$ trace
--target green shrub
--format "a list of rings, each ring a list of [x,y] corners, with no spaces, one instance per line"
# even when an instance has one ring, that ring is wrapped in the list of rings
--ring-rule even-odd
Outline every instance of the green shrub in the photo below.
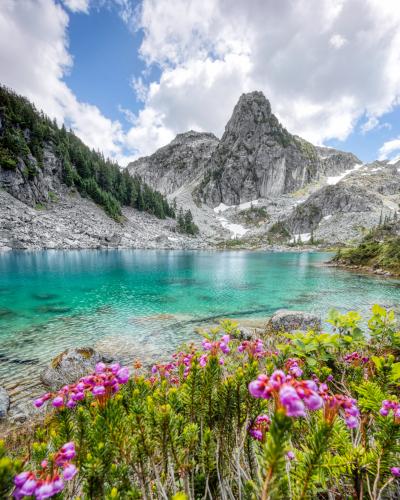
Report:
[[[36,430],[36,441],[25,456],[24,471],[40,470],[40,462],[65,443],[74,442],[77,454],[74,460],[79,473],[59,495],[63,498],[196,498],[290,499],[333,498],[398,498],[400,466],[400,404],[398,396],[400,376],[400,347],[394,314],[375,305],[366,332],[363,328],[360,315],[353,312],[342,314],[332,312],[329,319],[334,332],[267,333],[260,339],[239,341],[240,333],[235,323],[225,320],[219,327],[203,332],[203,347],[188,346],[169,362],[155,365],[150,375],[136,362],[129,381],[115,391],[111,390],[119,376],[120,367],[99,365],[94,375],[80,380],[85,389],[74,384],[56,394],[46,395],[35,403],[40,406],[58,397],[57,408],[51,415],[47,425]],[[10,474],[2,475],[0,466],[1,491],[11,492]],[[70,398],[79,391],[85,391],[85,395],[75,400]],[[6,464],[15,463],[9,457]]]

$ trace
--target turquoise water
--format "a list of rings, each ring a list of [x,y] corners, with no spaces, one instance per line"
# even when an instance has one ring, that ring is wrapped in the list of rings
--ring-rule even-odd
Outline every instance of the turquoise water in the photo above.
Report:
[[[329,254],[315,253],[220,252],[192,251],[80,251],[12,252],[0,254],[0,380],[11,375],[15,378],[38,372],[41,366],[67,347],[89,345],[116,353],[128,361],[137,358],[157,358],[161,353],[170,352],[184,341],[197,337],[194,327],[207,324],[219,317],[245,318],[266,317],[279,308],[303,309],[325,315],[331,307],[344,311],[352,308],[366,312],[375,301],[389,307],[400,303],[400,281],[360,275],[321,265],[329,258]]]

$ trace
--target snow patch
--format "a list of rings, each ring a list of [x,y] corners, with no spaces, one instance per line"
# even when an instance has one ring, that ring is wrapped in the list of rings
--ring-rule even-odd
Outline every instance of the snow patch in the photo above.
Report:
[[[322,220],[329,220],[332,216],[332,214],[324,216]]]
[[[218,214],[219,214],[229,209],[238,209],[239,211],[248,209],[259,204],[259,199],[251,201],[242,203],[238,205],[233,205],[229,206],[221,202],[218,206],[214,208],[214,212]]]
[[[388,164],[391,165],[396,164],[399,160],[400,162],[400,156],[399,156],[392,158],[389,162],[388,160]]]
[[[303,233],[298,235],[297,235],[290,239],[290,243],[292,243],[299,242],[299,238],[302,243],[308,242],[311,238],[311,233]]]
[[[235,239],[242,236],[248,232],[248,229],[244,228],[242,225],[231,223],[224,217],[217,217],[223,228],[229,230],[232,234],[231,239]]]
[[[349,169],[337,176],[335,176],[327,177],[327,184],[330,185],[335,185],[348,175],[353,172],[354,172],[358,170],[364,166],[363,164],[357,164],[351,169]]]

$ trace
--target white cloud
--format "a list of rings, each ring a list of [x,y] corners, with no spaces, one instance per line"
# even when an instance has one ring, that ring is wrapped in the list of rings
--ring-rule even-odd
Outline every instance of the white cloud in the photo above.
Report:
[[[87,13],[89,9],[89,0],[63,0],[64,5],[68,8],[73,12],[82,12]]]
[[[80,102],[62,79],[74,64],[67,48],[68,11],[88,12],[90,0],[63,0],[63,5],[55,0],[0,0],[0,65],[2,82],[33,100],[37,106],[59,121],[69,122],[84,141],[123,163],[133,154],[149,154],[170,140],[178,133],[192,128],[212,132],[220,136],[241,93],[261,89],[271,102],[274,111],[289,130],[319,144],[331,138],[345,139],[352,131],[361,117],[367,116],[367,120],[361,127],[364,132],[380,126],[379,118],[400,102],[400,11],[397,0],[308,0],[269,2],[262,0],[174,0],[172,9],[170,0],[142,0],[140,7],[132,0],[93,0],[93,7],[117,7],[121,16],[131,29],[141,29],[144,37],[139,52],[148,67],[141,77],[131,80],[137,97],[143,101],[143,109],[135,116],[128,110],[122,110],[132,126],[125,135],[120,122],[107,119],[95,105]],[[153,64],[158,67],[159,78],[151,80]]]
[[[400,150],[400,136],[395,139],[390,140],[385,142],[379,150],[379,160],[393,159],[393,158],[399,154]],[[396,153],[397,151],[397,155],[393,155],[393,153]]]
[[[80,102],[64,82],[62,77],[72,68],[72,59],[68,51],[67,29],[69,20],[66,11],[52,0],[27,0],[23,2],[16,0],[2,0],[0,15],[0,56],[1,82],[33,101],[38,108],[44,110],[48,115],[57,119],[58,123],[69,123],[80,138],[89,146],[103,151],[105,155],[124,161],[123,146],[124,138],[120,124],[105,118],[96,106]],[[83,8],[87,2],[69,0],[71,6]]]
[[[400,10],[396,0],[308,0],[272,2],[261,0],[236,1],[232,0],[175,0],[173,9],[169,0],[143,0],[141,12],[135,18],[138,27],[145,31],[140,53],[148,65],[155,64],[161,68],[161,75],[158,81],[149,82],[145,101],[146,121],[139,119],[136,126],[137,148],[144,153],[155,149],[151,138],[156,128],[158,140],[192,128],[210,131],[220,135],[236,101],[242,92],[261,89],[270,100],[274,111],[289,130],[319,144],[331,138],[344,140],[353,130],[358,120],[365,114],[372,118],[364,125],[365,131],[372,128],[376,120],[395,105],[400,95]],[[147,139],[144,127],[150,127]],[[154,127],[150,120],[152,116],[156,122]]]
[[[329,41],[332,46],[336,49],[340,49],[342,47],[348,42],[346,38],[345,38],[339,34],[336,34],[332,36]]]

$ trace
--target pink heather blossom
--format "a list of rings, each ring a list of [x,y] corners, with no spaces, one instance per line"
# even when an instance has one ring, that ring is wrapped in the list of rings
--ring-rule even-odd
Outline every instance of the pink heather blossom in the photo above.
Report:
[[[359,422],[360,412],[357,406],[357,401],[347,396],[341,395],[330,395],[325,384],[321,384],[319,390],[321,396],[324,401],[324,412],[325,420],[332,423],[338,413],[340,412],[344,413],[345,422],[348,428],[354,428],[358,426]]]
[[[124,384],[129,380],[130,373],[128,368],[124,367],[124,368],[119,369],[116,375],[116,377],[119,383]]]
[[[383,400],[382,403],[381,407],[379,412],[381,416],[386,417],[389,415],[390,411],[394,412],[393,413],[394,419],[396,423],[400,423],[400,403],[394,400]]]
[[[71,480],[77,473],[77,469],[74,465],[70,463],[64,467],[63,474],[64,479],[67,480]]]
[[[93,395],[96,396],[101,396],[105,395],[106,391],[105,387],[101,385],[97,385],[99,386],[95,386],[92,390]]]
[[[120,364],[119,363],[115,363],[111,365],[109,366],[111,367],[109,367],[111,371],[114,375],[118,373],[118,372],[121,368]]]
[[[202,354],[204,355],[200,356],[199,360],[199,364],[201,367],[205,367],[207,363],[207,356],[206,354]]]
[[[35,491],[35,495],[37,500],[41,500],[53,496],[55,493],[52,483],[46,481],[36,487]]]
[[[289,374],[296,378],[298,378],[302,376],[303,372],[299,365],[302,364],[302,361],[296,358],[290,358],[286,361],[285,366],[286,370],[290,373]]]
[[[361,355],[357,352],[356,351],[351,353],[344,356],[344,361],[355,366],[359,366],[360,364],[364,364],[368,362],[370,358]]]
[[[62,407],[64,404],[64,398],[60,396],[58,396],[54,398],[52,404],[53,406],[59,408],[57,407]]]
[[[106,369],[106,365],[102,362],[98,362],[96,365],[95,370],[96,374],[103,374]]]
[[[400,477],[400,467],[392,467],[390,470],[392,475],[395,477]]]
[[[267,354],[264,350],[264,346],[262,340],[258,339],[250,341],[246,340],[241,343],[237,349],[239,353],[246,353],[252,358],[259,358],[263,357]]]
[[[32,496],[37,486],[37,481],[33,477],[28,479],[27,479],[19,489],[19,493],[26,496]]]
[[[95,397],[104,396],[100,401],[100,404],[104,404],[105,401],[119,390],[120,384],[125,384],[129,379],[129,369],[125,367],[121,367],[118,363],[112,365],[108,367],[103,363],[97,363],[95,372],[87,376],[82,377],[77,383],[63,386],[60,390],[55,393],[47,393],[40,398],[34,401],[34,405],[39,408],[48,400],[52,400],[52,406],[56,408],[63,408],[64,406],[70,409],[74,408],[78,402],[84,400],[88,392],[91,392]]]
[[[248,431],[251,436],[255,439],[260,441],[264,441],[266,432],[268,432],[271,421],[268,415],[263,414],[258,416],[257,416],[255,420],[248,427]]]
[[[281,370],[275,370],[270,377],[264,374],[259,375],[256,380],[252,381],[249,385],[249,392],[253,397],[265,399],[270,399],[273,395],[278,404],[284,410],[286,415],[290,417],[304,417],[306,414],[306,409],[313,411],[317,410],[323,407],[324,403],[323,397],[320,393],[317,383],[313,380],[299,380],[294,375],[286,374]],[[346,417],[358,417],[359,413],[357,408],[354,409],[352,404],[348,404],[346,407],[347,412]],[[353,419],[349,419],[349,424],[353,426]],[[289,369],[294,365],[291,362]]]
[[[292,451],[288,451],[286,454],[286,457],[289,458],[287,459],[291,461],[295,459],[295,455]]]
[[[27,472],[23,472],[15,476],[13,481],[15,485],[19,487],[23,485],[27,480],[29,477],[31,473],[26,471]]]

